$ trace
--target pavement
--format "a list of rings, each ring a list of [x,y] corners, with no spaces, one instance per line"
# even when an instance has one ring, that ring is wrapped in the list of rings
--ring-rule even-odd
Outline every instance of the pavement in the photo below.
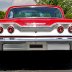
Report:
[[[35,71],[29,70],[18,70],[14,71],[0,71],[1,72],[72,72],[72,70],[33,70]]]

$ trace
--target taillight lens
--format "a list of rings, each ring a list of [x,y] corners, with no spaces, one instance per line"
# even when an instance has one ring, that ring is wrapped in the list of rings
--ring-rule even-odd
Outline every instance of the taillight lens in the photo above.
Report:
[[[61,33],[64,31],[64,27],[63,26],[59,26],[57,30],[60,34]]]
[[[0,33],[4,32],[3,31],[3,27],[0,27]]]
[[[72,27],[71,25],[68,29],[69,32],[72,33]]]
[[[14,31],[14,27],[10,26],[8,28],[8,32],[11,33],[15,32]]]

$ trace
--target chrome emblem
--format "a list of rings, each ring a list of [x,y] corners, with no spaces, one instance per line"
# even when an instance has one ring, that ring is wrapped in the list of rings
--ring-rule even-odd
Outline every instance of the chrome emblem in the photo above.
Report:
[[[34,27],[39,26],[43,26],[47,23],[26,23],[27,26],[31,26]]]

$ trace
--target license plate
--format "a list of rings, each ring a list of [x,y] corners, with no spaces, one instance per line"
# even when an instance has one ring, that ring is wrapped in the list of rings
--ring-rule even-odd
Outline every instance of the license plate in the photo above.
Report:
[[[35,45],[37,44],[32,44],[31,43],[30,48],[43,48],[43,45],[39,44]]]

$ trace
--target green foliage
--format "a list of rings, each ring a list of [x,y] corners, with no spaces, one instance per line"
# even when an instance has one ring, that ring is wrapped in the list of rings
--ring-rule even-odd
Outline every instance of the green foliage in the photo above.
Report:
[[[0,19],[3,19],[5,16],[5,12],[1,11],[0,12]]]
[[[62,7],[64,11],[66,19],[67,18],[72,18],[72,0],[38,0],[40,1],[36,3],[41,4],[47,4],[54,5],[58,5]]]

